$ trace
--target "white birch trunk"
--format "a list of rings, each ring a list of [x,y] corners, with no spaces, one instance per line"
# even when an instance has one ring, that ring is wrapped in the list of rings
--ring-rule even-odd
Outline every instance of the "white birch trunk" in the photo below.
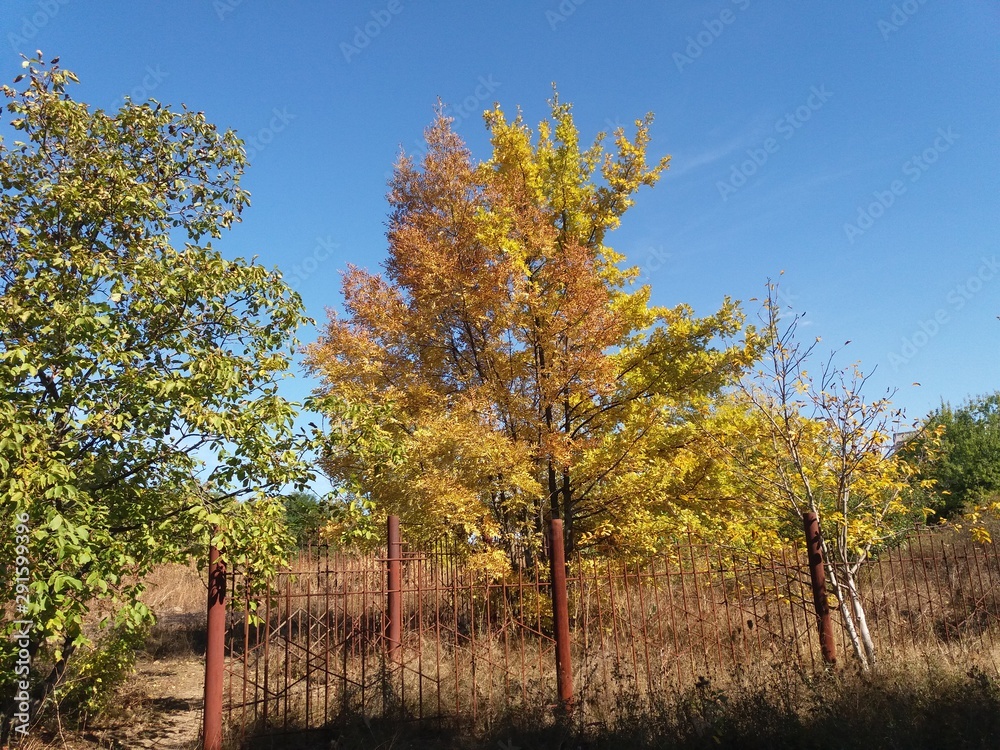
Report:
[[[859,591],[853,575],[849,569],[845,572],[846,582],[858,631],[870,665],[874,667],[876,663],[876,657],[874,645],[868,628],[866,615]]]
[[[855,618],[844,592],[845,587],[839,583],[836,567],[831,559],[825,538],[822,542],[823,548],[824,563],[829,581],[835,592],[844,628],[847,632],[853,651],[863,671],[869,671],[870,667],[866,648],[855,624]]]

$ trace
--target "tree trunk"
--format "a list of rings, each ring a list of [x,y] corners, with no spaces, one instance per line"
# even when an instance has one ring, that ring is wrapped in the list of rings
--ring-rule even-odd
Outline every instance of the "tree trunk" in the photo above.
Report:
[[[575,529],[572,496],[572,489],[569,471],[564,468],[562,480],[563,509],[564,527],[564,536],[565,552],[567,559],[571,556],[575,549]]]
[[[75,635],[67,635],[64,640],[62,648],[62,656],[55,664],[45,679],[34,686],[30,693],[30,708],[29,712],[32,722],[37,719],[41,708],[54,689],[62,679],[68,665],[68,660],[75,650],[73,643],[75,639]],[[14,722],[14,717],[17,712],[17,692],[16,688],[4,708],[3,713],[0,717],[0,743],[5,748],[10,740]],[[40,644],[33,639],[28,648],[32,661],[37,654]]]
[[[876,662],[876,657],[874,645],[868,628],[866,615],[859,591],[853,575],[849,568],[845,572],[845,579],[852,606],[854,617],[861,640],[864,647],[869,665],[874,668]]]
[[[844,589],[839,580],[836,567],[830,555],[826,540],[822,539],[824,563],[828,579],[836,595],[843,624],[854,652],[864,672],[870,669],[869,661],[866,655],[866,649],[856,627],[853,614],[844,593]]]

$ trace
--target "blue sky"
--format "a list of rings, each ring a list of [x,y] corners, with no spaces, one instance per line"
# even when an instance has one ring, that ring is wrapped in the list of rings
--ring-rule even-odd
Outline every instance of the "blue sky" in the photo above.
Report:
[[[77,97],[107,109],[126,94],[205,111],[211,122],[236,129],[254,151],[245,184],[254,198],[242,224],[216,245],[229,257],[255,255],[293,280],[314,319],[340,304],[339,273],[349,262],[376,270],[385,253],[385,180],[400,147],[415,152],[440,96],[478,159],[489,157],[481,112],[496,100],[510,113],[520,106],[530,123],[545,117],[553,81],[573,109],[584,138],[655,111],[651,152],[672,154],[672,166],[655,189],[643,193],[610,242],[642,269],[657,304],[690,303],[698,313],[712,313],[726,294],[747,301],[781,271],[786,303],[805,315],[803,335],[844,346],[837,361],[876,369],[869,396],[899,386],[896,402],[917,418],[939,402],[1000,389],[1000,53],[1000,5],[993,0],[934,0],[765,3],[760,0],[654,3],[571,0],[490,2],[189,0],[156,1],[6,0],[2,11],[4,81],[20,72],[18,52],[40,49],[80,75]],[[315,385],[301,375],[286,384],[286,395],[299,399]]]

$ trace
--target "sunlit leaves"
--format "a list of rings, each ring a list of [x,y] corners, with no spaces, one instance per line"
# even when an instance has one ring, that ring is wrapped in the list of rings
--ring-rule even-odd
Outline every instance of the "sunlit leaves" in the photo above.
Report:
[[[922,434],[909,436],[900,453],[913,468],[922,482],[925,501],[939,520],[956,518],[965,511],[979,512],[987,510],[1000,499],[1000,392],[971,399],[956,407],[945,403],[926,416]]]
[[[754,372],[738,381],[733,398],[732,413],[744,412],[741,429],[716,431],[716,437],[736,486],[753,502],[753,511],[769,521],[774,531],[795,530],[806,511],[819,515],[826,573],[839,604],[842,623],[862,667],[873,665],[875,656],[857,577],[861,564],[921,516],[913,491],[915,470],[892,451],[892,439],[902,426],[902,413],[893,409],[888,397],[869,400],[863,391],[868,378],[857,364],[839,368],[833,366],[831,356],[814,377],[807,369],[816,345],[802,346],[797,339],[798,314],[788,314],[779,307],[777,287],[770,282],[760,315],[760,329],[752,332],[762,344],[762,356]]]
[[[570,547],[654,549],[677,524],[699,474],[695,449],[679,424],[753,358],[747,349],[728,341],[742,325],[738,308],[727,300],[716,315],[698,319],[686,305],[670,309],[649,306],[649,289],[631,287],[638,275],[606,241],[641,187],[654,185],[668,161],[646,162],[651,116],[637,122],[634,137],[618,131],[608,151],[602,137],[584,149],[569,106],[555,98],[549,118],[532,131],[519,116],[509,121],[499,107],[484,114],[493,147],[490,159],[477,163],[441,113],[426,132],[428,150],[420,163],[402,157],[390,185],[389,253],[384,277],[351,267],[344,276],[344,316],[333,314],[319,342],[309,350],[309,364],[322,379],[331,429],[323,464],[348,492],[372,502],[374,508],[400,514],[411,533],[457,532],[464,538],[499,545],[515,560],[524,550],[537,549],[548,518],[563,517]]]
[[[56,65],[30,60],[21,85],[2,89],[19,141],[0,145],[0,400],[0,520],[0,588],[6,601],[13,601],[14,516],[24,513],[31,532],[28,552],[34,646],[57,658],[86,642],[81,622],[98,599],[116,610],[119,628],[140,628],[150,615],[139,601],[143,576],[157,563],[204,550],[213,526],[229,560],[266,573],[284,546],[283,507],[269,497],[284,485],[304,479],[300,440],[291,433],[295,406],[276,395],[276,382],[288,369],[291,338],[303,318],[300,300],[270,271],[248,261],[227,259],[202,239],[217,237],[239,217],[249,198],[238,182],[246,160],[234,133],[220,133],[199,113],[128,101],[116,112],[99,111],[73,99],[68,88],[76,77]],[[9,658],[9,641],[3,638],[2,660]]]

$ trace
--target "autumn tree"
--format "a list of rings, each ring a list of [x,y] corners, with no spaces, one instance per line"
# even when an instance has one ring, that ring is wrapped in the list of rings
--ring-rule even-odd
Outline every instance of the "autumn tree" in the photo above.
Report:
[[[218,132],[201,113],[127,100],[117,112],[94,110],[69,95],[76,76],[56,64],[31,59],[13,86],[3,86],[15,141],[0,144],[0,520],[0,584],[6,615],[0,653],[5,731],[10,729],[13,710],[8,702],[29,678],[32,712],[64,675],[72,654],[84,659],[93,653],[83,619],[98,607],[107,632],[141,632],[152,616],[141,600],[144,576],[158,563],[205,551],[211,526],[230,561],[272,567],[284,543],[278,488],[307,476],[292,429],[294,407],[277,394],[277,381],[289,366],[289,340],[303,319],[300,299],[281,282],[280,275],[249,261],[224,259],[210,242],[237,221],[249,198],[238,182],[246,161],[236,134]],[[11,638],[15,618],[28,623],[31,678],[13,673],[19,647]]]
[[[890,395],[869,401],[863,391],[868,378],[856,364],[843,368],[834,367],[832,354],[813,376],[808,370],[818,340],[805,346],[796,338],[800,315],[780,307],[776,285],[769,281],[757,331],[764,352],[754,369],[738,381],[727,420],[715,422],[716,434],[729,459],[729,466],[751,505],[748,520],[780,539],[800,535],[802,514],[811,510],[819,516],[827,577],[839,606],[842,621],[855,654],[864,669],[874,665],[876,656],[858,581],[858,571],[874,552],[888,544],[923,514],[912,498],[914,469],[892,452],[893,435],[900,430],[903,414],[891,406]]]
[[[745,348],[723,342],[739,330],[741,319],[736,305],[727,299],[716,314],[699,319],[688,306],[651,307],[649,287],[634,287],[639,272],[606,243],[642,187],[654,186],[669,160],[646,161],[652,116],[636,121],[633,137],[618,129],[608,150],[602,133],[584,149],[569,106],[555,98],[550,115],[533,133],[519,115],[510,121],[498,107],[484,114],[492,145],[492,157],[478,164],[441,112],[426,132],[427,151],[420,163],[401,156],[390,184],[389,247],[384,276],[351,267],[343,279],[344,314],[333,312],[320,340],[308,350],[309,366],[323,380],[317,401],[332,423],[323,463],[331,475],[382,511],[403,515],[410,535],[459,528],[466,537],[492,542],[509,551],[513,560],[535,548],[548,518],[563,518],[568,549],[597,546],[653,548],[662,538],[664,513],[697,478],[674,463],[682,450],[692,448],[687,414],[702,407],[752,356]],[[369,421],[375,408],[384,440],[377,451],[352,437],[355,421]],[[629,494],[623,477],[658,471],[662,490]]]

